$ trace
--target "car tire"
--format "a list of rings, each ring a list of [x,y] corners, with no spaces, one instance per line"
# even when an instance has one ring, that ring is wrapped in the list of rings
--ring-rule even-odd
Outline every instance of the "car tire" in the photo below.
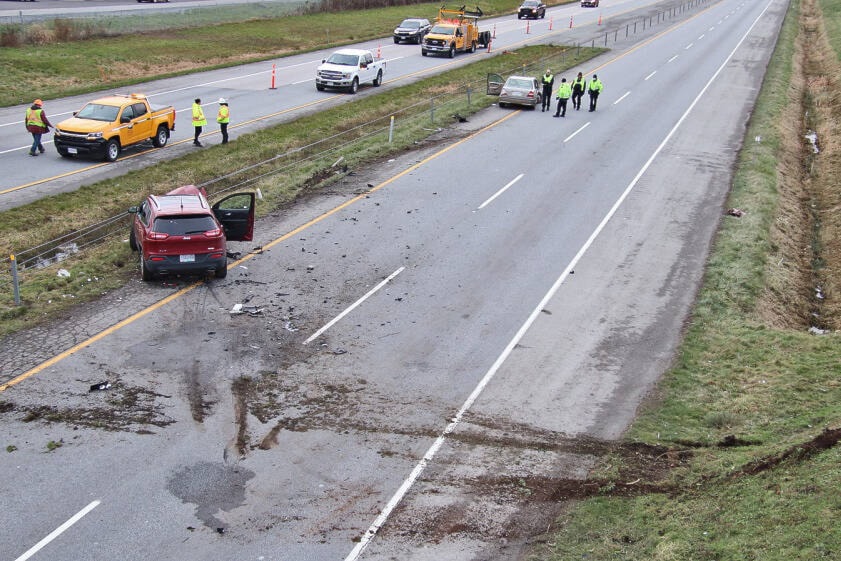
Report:
[[[153,146],[160,148],[164,147],[167,143],[169,138],[169,132],[168,128],[164,125],[160,125],[157,130],[156,135],[152,139]]]
[[[139,248],[136,240],[136,236],[134,228],[133,227],[130,231],[129,238],[129,245],[131,250],[134,251],[138,251]]]
[[[105,160],[110,162],[114,162],[118,159],[120,151],[120,144],[118,140],[114,139],[110,139],[106,144],[105,151]]]
[[[316,86],[317,91],[324,91],[325,89],[326,88],[322,85],[317,83]]]
[[[518,13],[518,20],[522,19],[522,15]]]
[[[499,109],[500,108],[504,108],[508,105],[504,102],[498,102]]]
[[[448,55],[449,53],[449,58],[454,58],[456,53],[456,49],[454,45],[451,45],[450,48]]]
[[[399,39],[395,37],[393,40],[394,44],[398,44],[400,43],[400,39]]]
[[[382,70],[378,71],[378,72],[377,76],[373,82],[373,87],[377,87],[381,86],[383,78]]]
[[[476,52],[477,44],[474,40],[471,44],[470,50],[469,51],[470,53],[474,53]]]
[[[221,266],[216,268],[214,275],[216,279],[222,279],[226,278],[228,271],[227,267],[227,263],[226,263]]]
[[[349,93],[352,94],[356,94],[358,90],[359,86],[359,82],[357,77],[355,77],[352,82],[351,86],[348,89]]]
[[[428,56],[428,54],[427,50],[423,49],[422,49],[421,53],[424,57]]]
[[[66,148],[57,147],[57,151],[61,157],[65,158],[69,158],[73,157],[69,153]]]

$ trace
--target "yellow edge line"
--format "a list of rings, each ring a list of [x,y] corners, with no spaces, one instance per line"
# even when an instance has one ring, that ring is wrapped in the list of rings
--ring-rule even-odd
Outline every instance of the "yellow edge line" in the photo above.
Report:
[[[199,282],[183,288],[152,305],[136,313],[67,350],[62,352],[4,384],[0,385],[0,393],[39,373],[49,367],[85,348],[182,296],[203,283]],[[356,196],[300,226],[267,244],[262,249],[269,249],[358,201],[390,184],[456,147],[483,133],[517,115],[520,111],[515,111],[507,115],[428,157],[386,180],[363,194]],[[229,270],[255,257],[258,253],[252,253],[228,265]]]

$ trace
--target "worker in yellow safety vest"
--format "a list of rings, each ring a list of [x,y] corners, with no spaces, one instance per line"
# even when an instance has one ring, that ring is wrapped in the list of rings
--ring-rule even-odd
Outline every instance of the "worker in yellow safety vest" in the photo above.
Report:
[[[554,76],[551,71],[551,69],[547,69],[545,74],[541,77],[542,91],[542,111],[551,110],[551,95],[553,88],[554,80]]]
[[[572,100],[573,106],[575,110],[580,110],[581,103],[581,99],[586,89],[587,84],[585,78],[584,80],[583,75],[580,71],[576,78],[572,83]]]
[[[202,127],[208,124],[203,112],[200,98],[196,98],[192,106],[192,122],[195,131],[194,136],[194,146],[203,146],[199,140],[199,137],[202,132]]]
[[[42,108],[43,104],[42,99],[35,99],[31,107],[26,110],[25,121],[26,129],[32,134],[33,142],[29,152],[29,156],[37,156],[39,152],[43,154],[45,150],[41,142],[42,135],[47,133],[52,126]]]
[[[230,116],[228,104],[224,98],[220,98],[218,102],[219,106],[217,117],[217,121],[220,125],[220,129],[222,137],[222,144],[228,143],[228,137],[227,128],[230,121]]]
[[[603,84],[598,78],[596,74],[594,74],[592,79],[590,82],[588,90],[590,98],[590,106],[589,111],[593,113],[596,109],[597,100],[599,96],[603,89]]]
[[[556,96],[558,100],[557,110],[553,117],[565,117],[567,103],[572,94],[572,88],[565,78],[562,78]],[[564,113],[561,113],[562,109]]]

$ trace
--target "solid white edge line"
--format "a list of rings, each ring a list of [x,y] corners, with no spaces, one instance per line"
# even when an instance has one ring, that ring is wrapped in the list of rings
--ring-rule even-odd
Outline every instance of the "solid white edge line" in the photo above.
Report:
[[[89,504],[61,525],[14,561],[25,561],[60,535],[101,503],[98,499]]]
[[[644,81],[646,81],[650,79],[652,77],[658,72],[656,70],[652,72],[647,76],[645,77]]]
[[[444,430],[436,439],[403,483],[398,489],[344,561],[356,561],[384,523],[440,448],[448,434],[452,433],[460,422],[462,417],[475,401],[545,307],[612,217],[668,142],[731,59],[773,1],[770,1],[757,17],[734,48],[699,93],[607,213],[552,286],[502,352]]]
[[[502,188],[481,204],[477,209],[478,210],[482,209],[500,195],[517,182],[525,175],[521,173]]]
[[[630,91],[628,91],[615,101],[613,104],[614,105],[618,104],[620,102],[632,92]]]
[[[406,267],[401,267],[394,272],[378,284],[350,306],[304,341],[305,345],[309,343],[318,337],[358,306],[403,271]]]
[[[563,142],[565,143],[569,141],[591,124],[589,121],[583,125],[566,138],[565,138]]]

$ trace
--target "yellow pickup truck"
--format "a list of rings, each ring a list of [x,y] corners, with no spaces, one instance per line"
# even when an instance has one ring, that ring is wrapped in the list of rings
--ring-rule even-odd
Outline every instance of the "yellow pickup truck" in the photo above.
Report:
[[[72,117],[57,124],[54,133],[54,144],[61,157],[69,157],[77,155],[91,155],[101,157],[108,161],[116,161],[123,148],[150,140],[155,147],[162,147],[167,144],[171,131],[175,130],[175,109],[171,106],[160,108],[152,108],[145,95],[137,94],[129,95],[114,95],[94,100],[88,103]]]

